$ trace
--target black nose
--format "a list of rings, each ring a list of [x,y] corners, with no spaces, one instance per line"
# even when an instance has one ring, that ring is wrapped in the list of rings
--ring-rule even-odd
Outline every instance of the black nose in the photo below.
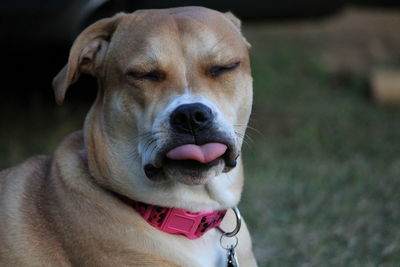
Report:
[[[188,132],[198,131],[206,128],[211,125],[213,120],[214,116],[211,109],[205,105],[200,103],[194,103],[192,104],[184,104],[179,106],[171,113],[170,120],[171,126],[177,130],[181,131]]]

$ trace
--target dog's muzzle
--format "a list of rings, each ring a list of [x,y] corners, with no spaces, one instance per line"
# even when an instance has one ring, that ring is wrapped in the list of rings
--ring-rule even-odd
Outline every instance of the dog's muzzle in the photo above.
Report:
[[[239,154],[236,145],[235,140],[227,134],[224,130],[217,127],[215,115],[209,107],[201,103],[192,103],[190,104],[183,104],[179,106],[172,111],[169,117],[170,134],[168,140],[160,150],[156,154],[155,164],[151,163],[145,165],[144,170],[147,177],[151,179],[156,179],[161,173],[179,173],[186,177],[193,177],[196,179],[202,176],[201,174],[206,172],[212,168],[223,165],[223,171],[227,172],[236,166],[236,161]]]

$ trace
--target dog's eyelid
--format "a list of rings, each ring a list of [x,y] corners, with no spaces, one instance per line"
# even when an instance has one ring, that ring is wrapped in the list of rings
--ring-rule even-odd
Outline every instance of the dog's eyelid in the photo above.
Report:
[[[125,72],[125,75],[129,78],[137,80],[144,80],[155,81],[155,82],[164,80],[166,77],[166,76],[165,72],[162,71],[157,69],[149,71],[145,71],[132,69],[130,69]]]
[[[232,60],[234,61],[230,61],[232,62],[225,65],[226,66],[235,67],[240,65],[241,61],[239,60]]]
[[[241,63],[240,60],[237,60],[230,63],[225,64],[217,65],[210,67],[208,72],[212,77],[216,77],[222,74],[233,70],[237,68],[240,64]]]

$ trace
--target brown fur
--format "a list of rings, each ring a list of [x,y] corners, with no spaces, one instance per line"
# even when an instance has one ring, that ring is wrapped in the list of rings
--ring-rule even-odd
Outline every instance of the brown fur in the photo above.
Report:
[[[238,203],[243,184],[242,162],[239,157],[238,166],[221,178],[205,177],[202,184],[192,186],[173,181],[174,177],[166,177],[166,181],[150,182],[143,175],[139,156],[132,158],[134,137],[143,134],[143,129],[149,128],[171,99],[191,88],[191,93],[204,96],[214,101],[230,123],[246,125],[250,114],[252,93],[248,52],[249,45],[240,33],[240,21],[230,13],[225,14],[202,8],[193,7],[162,10],[138,11],[131,14],[118,14],[112,18],[104,19],[88,27],[77,39],[72,47],[68,62],[54,80],[55,93],[57,102],[62,103],[69,85],[77,80],[81,73],[88,73],[97,77],[99,81],[99,94],[86,119],[83,132],[73,133],[60,144],[53,156],[37,156],[0,173],[0,266],[209,266],[217,264],[225,254],[219,244],[220,233],[214,228],[198,239],[190,240],[182,236],[166,234],[152,227],[128,206],[110,194],[108,190],[114,191],[134,199],[154,204],[175,206],[193,211],[228,208]],[[238,258],[242,266],[257,266],[252,253],[250,237],[245,224],[239,234]],[[158,83],[128,79],[124,75],[129,68],[143,68],[135,71],[149,71],[155,68],[165,70],[166,78]],[[209,66],[228,63],[223,60],[234,58],[242,62],[234,75],[228,73],[219,79],[213,79],[205,74]],[[223,228],[234,229],[235,217],[230,211],[223,221]],[[208,44],[212,38],[223,36],[221,40]],[[183,194],[196,188],[185,200]],[[147,49],[152,46],[156,47],[149,56]],[[193,39],[205,37],[200,44]],[[208,45],[217,45],[215,51]],[[148,188],[139,186],[151,183]],[[241,144],[238,140],[238,151]]]

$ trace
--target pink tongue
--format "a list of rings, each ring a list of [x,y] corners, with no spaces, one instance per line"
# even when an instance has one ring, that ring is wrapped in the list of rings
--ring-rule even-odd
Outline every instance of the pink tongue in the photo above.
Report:
[[[209,143],[201,146],[190,144],[180,146],[173,149],[166,154],[167,158],[174,160],[194,160],[198,161],[202,163],[206,163],[210,162],[223,155],[227,149],[226,145],[219,143]]]

